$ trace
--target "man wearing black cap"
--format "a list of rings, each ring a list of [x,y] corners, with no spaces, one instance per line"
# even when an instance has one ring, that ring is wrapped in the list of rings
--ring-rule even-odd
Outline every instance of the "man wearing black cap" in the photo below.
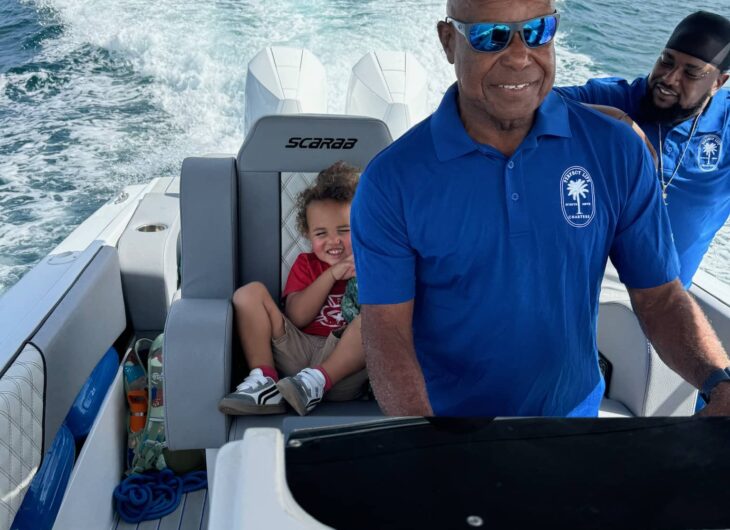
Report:
[[[557,88],[564,96],[587,103],[614,106],[627,113],[643,129],[659,155],[659,175],[663,198],[667,206],[681,268],[680,279],[686,288],[690,286],[694,275],[714,236],[730,216],[730,91],[721,88],[730,76],[730,20],[716,14],[700,11],[688,16],[678,24],[648,77],[641,77],[631,83],[619,78],[592,79],[584,86]]]

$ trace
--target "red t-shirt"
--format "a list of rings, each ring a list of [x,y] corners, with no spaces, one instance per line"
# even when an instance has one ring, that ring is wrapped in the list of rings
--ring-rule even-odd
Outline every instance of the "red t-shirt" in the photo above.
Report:
[[[347,281],[338,279],[335,283],[319,313],[314,320],[302,329],[304,333],[323,336],[327,336],[333,331],[347,324],[342,315],[341,306],[342,299],[346,289]],[[302,253],[296,259],[290,271],[282,297],[283,298],[292,293],[301,291],[310,285],[331,266],[318,259],[314,253]]]

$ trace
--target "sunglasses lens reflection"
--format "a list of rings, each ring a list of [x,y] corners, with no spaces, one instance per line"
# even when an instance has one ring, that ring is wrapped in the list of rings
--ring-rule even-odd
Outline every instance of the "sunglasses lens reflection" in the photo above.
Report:
[[[508,45],[511,35],[511,29],[508,25],[486,23],[476,24],[471,27],[470,36],[471,45],[479,51],[485,51],[489,52],[498,51],[504,48]]]
[[[509,45],[512,35],[512,29],[509,24],[495,23],[478,23],[471,26],[469,33],[469,41],[472,47],[478,51],[485,52],[494,52],[501,51]],[[524,42],[529,47],[534,48],[548,43],[554,38],[557,28],[557,16],[551,15],[549,16],[541,17],[522,23],[521,28]]]

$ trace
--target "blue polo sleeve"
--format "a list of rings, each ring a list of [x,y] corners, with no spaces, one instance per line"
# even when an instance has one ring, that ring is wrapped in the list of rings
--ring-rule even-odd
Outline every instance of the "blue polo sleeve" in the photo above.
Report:
[[[612,106],[628,112],[632,109],[631,86],[626,80],[620,78],[613,77],[609,78],[598,78],[589,80],[585,85],[577,86],[556,87],[556,91],[563,96],[569,99],[584,103]]]
[[[358,281],[358,296],[360,304],[391,304],[405,302],[415,297],[415,252],[409,244],[403,205],[403,198],[394,178],[387,179],[372,163],[361,177],[351,209],[351,226],[352,244]]]
[[[618,271],[621,280],[628,288],[648,288],[655,287],[674,280],[679,275],[679,266],[667,212],[663,202],[657,175],[651,156],[638,138],[633,138],[625,150],[626,169],[628,177],[625,182],[625,191],[610,252],[611,259]]]

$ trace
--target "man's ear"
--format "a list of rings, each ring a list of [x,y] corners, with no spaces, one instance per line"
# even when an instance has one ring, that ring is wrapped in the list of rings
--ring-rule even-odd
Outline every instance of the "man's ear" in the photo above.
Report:
[[[439,21],[437,25],[437,29],[440,41],[449,63],[454,65],[454,39],[455,33],[452,25],[444,21]]]
[[[711,90],[711,96],[714,96],[724,85],[730,77],[730,73],[721,73],[718,77]]]

